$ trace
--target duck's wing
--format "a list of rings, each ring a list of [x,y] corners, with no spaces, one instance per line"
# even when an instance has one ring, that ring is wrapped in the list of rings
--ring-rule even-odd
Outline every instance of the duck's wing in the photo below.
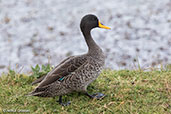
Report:
[[[59,80],[64,79],[62,78],[72,73],[76,70],[80,68],[83,64],[87,63],[86,61],[89,59],[83,56],[75,56],[77,57],[73,57],[67,60],[58,66],[53,69],[52,71],[47,74],[47,75],[41,82],[38,86],[37,88],[41,88],[42,87],[50,84],[56,81],[57,80]]]
[[[34,85],[41,82],[47,75],[45,75],[32,82],[32,85]],[[75,56],[71,56],[65,59],[59,64],[53,69],[55,69],[68,60],[74,57]]]
[[[34,85],[41,82],[46,76],[47,75],[44,75],[42,76],[34,81],[33,80],[32,85]]]

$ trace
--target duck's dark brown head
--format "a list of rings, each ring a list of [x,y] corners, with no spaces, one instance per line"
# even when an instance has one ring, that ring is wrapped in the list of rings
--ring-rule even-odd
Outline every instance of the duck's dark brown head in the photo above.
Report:
[[[111,29],[109,27],[105,26],[102,24],[100,22],[96,16],[91,14],[87,14],[89,15],[84,16],[81,21],[80,26],[82,32],[87,31],[91,31],[91,29],[98,27],[107,29]]]

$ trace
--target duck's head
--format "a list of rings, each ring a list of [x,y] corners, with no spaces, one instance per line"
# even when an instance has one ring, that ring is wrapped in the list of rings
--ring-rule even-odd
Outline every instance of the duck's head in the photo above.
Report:
[[[97,27],[107,29],[111,29],[109,27],[105,26],[104,25],[100,23],[99,19],[94,15],[90,14],[86,15],[82,18],[80,25],[80,27],[82,32],[87,31],[92,31],[90,30]]]

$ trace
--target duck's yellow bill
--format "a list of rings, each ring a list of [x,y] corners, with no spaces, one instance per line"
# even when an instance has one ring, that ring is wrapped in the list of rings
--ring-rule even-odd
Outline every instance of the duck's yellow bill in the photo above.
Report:
[[[99,20],[98,25],[100,28],[108,29],[112,29],[110,27],[104,26],[104,25],[100,23],[100,22]]]

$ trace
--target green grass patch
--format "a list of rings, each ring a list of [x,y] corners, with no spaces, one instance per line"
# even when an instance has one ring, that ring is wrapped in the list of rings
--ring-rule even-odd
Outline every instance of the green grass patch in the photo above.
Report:
[[[31,96],[24,96],[33,90],[36,86],[31,86],[32,81],[36,79],[37,75],[35,76],[28,76],[24,74],[18,74],[12,70],[7,74],[3,74],[0,78],[0,112],[4,113],[9,112],[27,112],[37,114],[43,113],[46,114],[56,113],[65,114],[71,113],[72,114],[116,114],[125,114],[129,113],[136,114],[171,114],[171,70],[161,71],[153,71],[145,72],[137,70],[137,71],[122,70],[116,71],[108,70],[104,70],[96,81],[91,84],[88,88],[89,93],[94,93],[99,92],[103,93],[107,95],[104,99],[100,100],[95,100],[90,99],[86,96],[75,93],[63,96],[67,101],[71,100],[71,105],[64,107],[57,103],[58,97],[56,99],[50,98],[42,98]]]

